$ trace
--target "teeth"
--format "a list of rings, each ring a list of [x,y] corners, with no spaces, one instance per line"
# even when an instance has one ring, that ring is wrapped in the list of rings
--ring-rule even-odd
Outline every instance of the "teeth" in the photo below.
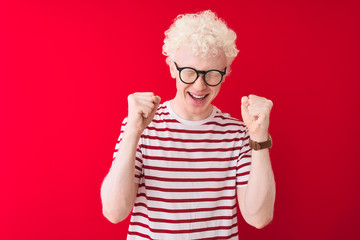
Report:
[[[200,96],[192,94],[191,95],[191,96],[197,99],[201,99],[205,98],[206,95]]]

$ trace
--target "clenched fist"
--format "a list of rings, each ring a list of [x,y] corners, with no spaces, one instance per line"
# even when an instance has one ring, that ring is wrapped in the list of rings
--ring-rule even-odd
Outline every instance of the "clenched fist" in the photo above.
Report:
[[[153,118],[160,103],[161,99],[159,96],[157,96],[150,92],[144,92],[142,93],[135,93],[128,96],[128,117],[127,128],[140,134],[142,133],[145,128],[149,125]]]
[[[250,138],[254,141],[261,142],[268,140],[268,133],[270,113],[273,105],[272,101],[265,98],[254,95],[249,95],[249,97],[244,96],[241,100],[242,103],[241,106],[242,117],[244,122],[248,129],[250,134]]]

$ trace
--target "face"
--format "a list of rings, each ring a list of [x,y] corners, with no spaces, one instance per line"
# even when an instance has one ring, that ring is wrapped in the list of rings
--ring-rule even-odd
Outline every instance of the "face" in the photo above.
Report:
[[[226,75],[224,75],[221,84],[212,87],[206,84],[203,79],[203,74],[200,74],[198,79],[192,84],[186,84],[181,81],[179,77],[179,72],[176,68],[173,62],[170,65],[171,76],[176,79],[177,92],[175,98],[171,101],[172,107],[179,116],[187,120],[202,120],[208,117],[211,113],[213,109],[211,103],[220,91],[221,85],[224,82]],[[180,68],[183,67],[191,67],[200,71],[206,71],[212,69],[216,69],[224,72],[226,65],[226,55],[222,52],[218,56],[205,59],[194,55],[190,49],[186,47],[181,47],[176,53],[174,60]]]

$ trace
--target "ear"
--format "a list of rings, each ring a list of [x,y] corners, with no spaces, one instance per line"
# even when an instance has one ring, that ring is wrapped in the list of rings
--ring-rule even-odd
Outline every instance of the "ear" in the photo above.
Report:
[[[224,83],[228,76],[229,76],[231,69],[229,68],[231,67],[227,68],[227,70],[224,76],[223,77],[222,83]]]
[[[171,62],[173,61],[169,62],[169,65],[171,77],[175,79],[176,77],[177,70],[173,62]]]
[[[223,82],[225,82],[225,80],[230,74],[232,70],[230,66],[230,64],[227,68],[226,73],[224,76]]]

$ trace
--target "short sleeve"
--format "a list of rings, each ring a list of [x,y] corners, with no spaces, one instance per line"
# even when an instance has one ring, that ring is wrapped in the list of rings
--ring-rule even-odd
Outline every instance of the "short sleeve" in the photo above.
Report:
[[[239,141],[240,146],[241,144],[241,149],[237,160],[236,177],[236,186],[239,187],[243,187],[247,186],[249,178],[251,167],[251,159],[252,153],[251,149],[249,145],[249,137],[250,139],[249,133],[247,128],[243,136],[241,141]]]
[[[142,152],[140,147],[141,145],[141,137],[140,139],[137,146],[135,164],[135,183],[139,184],[140,183],[140,179],[142,175]],[[126,128],[127,120],[127,118],[125,118],[123,122],[122,122],[120,134],[117,140],[115,148],[113,155],[113,159],[114,161],[116,157],[122,140],[123,134]]]

